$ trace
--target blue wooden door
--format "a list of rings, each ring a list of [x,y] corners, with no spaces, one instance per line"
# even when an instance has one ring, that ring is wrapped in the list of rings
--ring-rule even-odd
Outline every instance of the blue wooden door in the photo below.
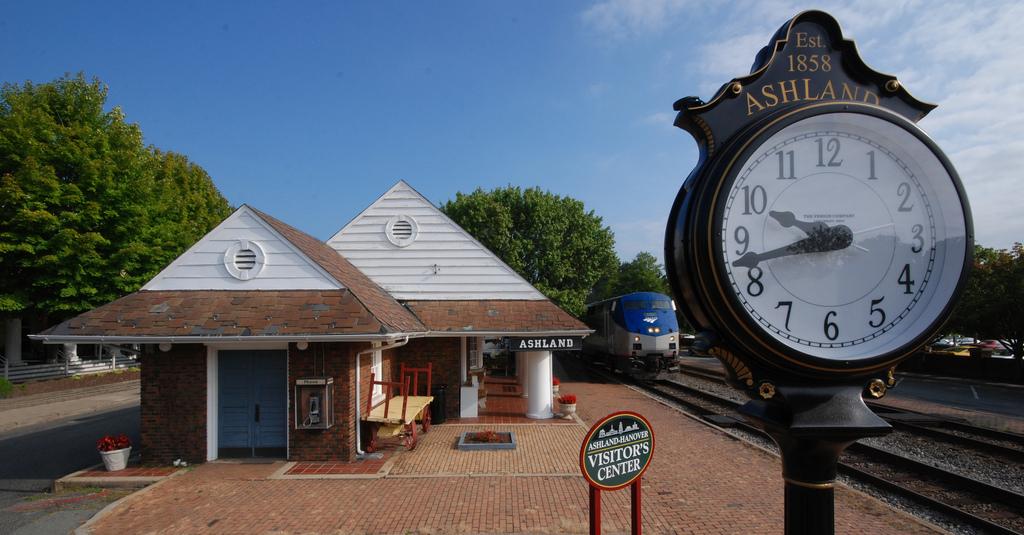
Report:
[[[286,448],[287,407],[286,360],[284,352],[280,352],[280,356],[253,357],[253,396],[260,413],[254,431],[254,448]]]
[[[287,382],[286,353],[282,351],[218,351],[219,408],[218,441],[221,456],[284,456],[287,439]]]
[[[248,352],[234,351],[220,351],[218,355],[219,408],[218,421],[219,432],[218,443],[219,448],[227,450],[242,449],[251,449],[252,424],[254,420],[254,406],[250,383],[250,367],[251,357]]]

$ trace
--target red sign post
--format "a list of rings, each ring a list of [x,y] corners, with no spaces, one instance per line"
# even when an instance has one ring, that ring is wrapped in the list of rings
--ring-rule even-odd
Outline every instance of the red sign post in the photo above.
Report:
[[[590,512],[590,535],[599,535],[601,531],[601,490],[616,490],[630,485],[631,499],[631,534],[638,535],[642,534],[641,509],[641,477],[646,470],[653,456],[654,446],[654,437],[651,425],[643,416],[631,411],[621,411],[609,415],[597,422],[588,432],[580,450],[580,465],[582,473],[589,484]]]

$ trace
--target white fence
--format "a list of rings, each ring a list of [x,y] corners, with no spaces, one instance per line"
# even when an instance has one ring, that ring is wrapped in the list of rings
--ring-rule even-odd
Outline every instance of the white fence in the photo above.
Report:
[[[100,352],[100,358],[94,359],[69,360],[62,352],[58,354],[57,362],[42,364],[33,364],[10,366],[6,358],[1,354],[3,377],[14,383],[20,383],[31,380],[56,378],[99,373],[139,366],[138,356],[134,354],[123,355],[118,347],[113,350],[104,347]]]

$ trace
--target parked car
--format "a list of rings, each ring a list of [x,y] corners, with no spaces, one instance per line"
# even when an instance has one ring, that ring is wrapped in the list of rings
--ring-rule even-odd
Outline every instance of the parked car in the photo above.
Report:
[[[933,341],[929,346],[930,350],[936,351],[941,350],[952,347],[956,345],[951,338],[941,338]]]
[[[1002,343],[997,340],[984,340],[973,344],[976,347],[983,349],[995,351],[1005,349]]]
[[[1012,350],[998,340],[983,340],[973,345],[982,350],[989,352],[989,356],[999,358],[1013,358]]]

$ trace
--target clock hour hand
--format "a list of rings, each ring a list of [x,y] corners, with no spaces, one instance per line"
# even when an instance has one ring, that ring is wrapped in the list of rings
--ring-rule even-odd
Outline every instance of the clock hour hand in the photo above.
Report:
[[[785,246],[761,253],[748,252],[731,264],[735,267],[755,268],[761,261],[793,255],[832,251],[844,249],[850,246],[853,240],[853,232],[845,225],[838,225],[813,232],[806,238]]]
[[[795,215],[791,212],[773,211],[769,211],[769,215],[773,218],[777,220],[782,227],[796,227],[809,235],[830,228],[828,225],[822,222],[807,222],[796,219]]]

